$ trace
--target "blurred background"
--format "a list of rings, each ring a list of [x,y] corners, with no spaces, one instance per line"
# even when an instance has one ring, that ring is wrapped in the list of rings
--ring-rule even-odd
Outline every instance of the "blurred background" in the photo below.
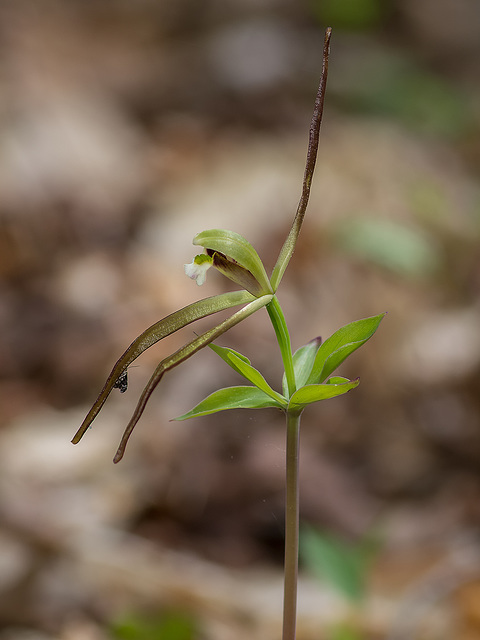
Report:
[[[302,421],[301,518],[306,528],[301,567],[298,640],[347,640],[420,638],[470,640],[480,639],[480,64],[480,6],[476,0],[151,0],[43,0],[5,0],[0,10],[0,640],[227,640],[279,638],[281,628],[285,425],[274,410],[228,412],[181,423],[169,422],[217,388],[240,381],[212,352],[202,352],[164,378],[136,430],[122,464],[110,463],[140,391],[157,362],[194,336],[192,326],[151,349],[129,371],[129,393],[113,395],[79,446],[69,443],[118,355],[147,325],[196,299],[232,288],[214,272],[201,290],[182,273],[196,252],[190,241],[201,229],[230,228],[249,238],[271,270],[293,217],[300,193],[311,112],[320,72],[324,28],[333,26],[329,79],[318,162],[309,209],[297,249],[279,293],[295,349],[320,334],[325,338],[346,322],[389,311],[373,340],[343,364],[340,374],[361,378],[361,386],[349,395],[310,407]],[[281,385],[281,363],[266,313],[260,312],[219,340],[247,355],[275,388]]]

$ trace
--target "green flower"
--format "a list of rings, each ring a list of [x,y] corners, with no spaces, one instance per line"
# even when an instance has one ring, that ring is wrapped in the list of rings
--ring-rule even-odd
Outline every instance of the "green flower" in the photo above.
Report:
[[[141,353],[163,338],[199,319],[237,305],[243,306],[232,315],[165,358],[159,363],[141,394],[133,415],[124,433],[114,459],[116,463],[123,457],[128,440],[152,393],[166,372],[189,358],[208,345],[217,355],[249,384],[219,389],[176,420],[207,415],[229,409],[275,408],[284,412],[286,420],[286,470],[284,612],[282,637],[286,640],[295,639],[299,535],[299,450],[300,416],[307,405],[342,395],[357,387],[360,380],[331,375],[347,357],[373,336],[384,314],[350,323],[337,331],[324,342],[319,338],[315,338],[292,353],[290,337],[283,313],[275,294],[295,248],[307,207],[317,153],[327,74],[331,28],[325,32],[322,73],[310,129],[306,164],[301,196],[291,229],[281,250],[270,279],[257,253],[247,240],[235,232],[218,229],[204,231],[195,236],[193,243],[204,248],[205,253],[197,256],[185,268],[185,273],[200,285],[205,281],[207,270],[212,266],[239,286],[241,290],[207,298],[189,305],[154,324],[133,341],[114,366],[103,388],[72,441],[77,444],[100,411],[112,389],[127,390],[127,368]],[[213,344],[214,340],[262,307],[266,308],[276,335],[285,369],[281,393],[273,389],[261,373],[251,363],[247,357],[232,349]]]
[[[291,230],[284,244],[270,280],[256,251],[247,240],[235,232],[218,229],[203,231],[195,236],[193,243],[205,249],[205,254],[195,257],[191,264],[185,266],[185,273],[200,285],[205,281],[206,272],[211,265],[242,288],[236,291],[207,298],[186,306],[154,324],[137,337],[116,362],[100,393],[72,441],[78,443],[102,408],[113,388],[125,389],[125,374],[130,364],[142,353],[160,340],[197,320],[234,306],[243,305],[238,311],[216,326],[200,335],[160,362],[143,390],[133,415],[125,431],[114,459],[117,463],[123,456],[127,442],[152,393],[166,372],[185,361],[201,349],[210,344],[229,329],[263,307],[267,307],[279,341],[291,393],[295,390],[289,340],[281,310],[274,295],[294,250],[306,210],[316,160],[327,73],[328,44],[330,36],[329,30],[325,39],[323,68],[310,129],[306,165],[301,197]],[[268,400],[286,407],[284,398],[272,390]]]
[[[116,463],[123,457],[128,440],[154,390],[166,372],[182,363],[208,345],[251,385],[221,389],[178,420],[232,408],[276,407],[286,412],[287,416],[298,416],[308,404],[343,394],[359,385],[357,380],[330,377],[331,373],[349,355],[373,335],[384,314],[358,321],[342,328],[322,344],[319,339],[310,342],[292,355],[289,335],[283,314],[275,294],[295,248],[307,207],[317,154],[327,73],[330,30],[326,30],[323,67],[310,130],[307,156],[301,196],[291,229],[282,248],[270,279],[254,247],[244,238],[235,232],[219,229],[203,231],[194,237],[193,244],[204,248],[205,253],[196,256],[190,264],[185,265],[185,274],[201,285],[205,282],[207,270],[212,266],[242,289],[206,298],[186,306],[153,324],[132,342],[115,364],[100,393],[71,442],[78,443],[102,408],[113,388],[127,391],[127,369],[143,352],[164,338],[195,321],[224,310],[241,305],[240,309],[212,328],[199,335],[159,363],[143,390],[131,419],[126,428],[114,459]],[[246,357],[230,349],[212,345],[213,341],[234,326],[263,307],[266,307],[278,341],[285,368],[282,394],[272,389],[260,372],[254,368]]]

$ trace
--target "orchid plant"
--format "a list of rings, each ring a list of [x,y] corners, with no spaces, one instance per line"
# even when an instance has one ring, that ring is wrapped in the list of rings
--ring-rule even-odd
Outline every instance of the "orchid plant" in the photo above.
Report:
[[[282,248],[270,278],[257,252],[247,240],[235,232],[219,229],[205,230],[194,237],[193,244],[204,248],[204,253],[196,256],[191,264],[185,265],[185,273],[200,285],[205,281],[207,270],[212,266],[242,289],[202,299],[175,312],[155,323],[135,339],[115,364],[103,388],[72,441],[78,443],[102,408],[112,390],[117,387],[123,393],[127,388],[127,369],[144,351],[162,339],[197,320],[235,306],[243,305],[240,310],[191,341],[159,363],[145,387],[121,440],[114,458],[115,464],[123,458],[127,443],[153,392],[166,372],[184,362],[207,345],[250,384],[219,389],[176,420],[184,420],[225,410],[243,408],[256,409],[270,407],[280,409],[286,415],[286,497],[283,640],[294,640],[296,626],[299,520],[299,495],[298,486],[300,417],[307,405],[344,394],[358,386],[359,380],[331,375],[339,365],[374,334],[384,314],[362,319],[344,326],[322,343],[321,338],[315,338],[292,354],[290,336],[276,293],[295,248],[306,212],[317,155],[328,69],[331,28],[325,32],[322,70],[310,128],[306,163],[301,196],[291,229]],[[281,392],[274,390],[245,356],[232,349],[212,343],[224,333],[263,307],[267,310],[278,342],[285,370]]]

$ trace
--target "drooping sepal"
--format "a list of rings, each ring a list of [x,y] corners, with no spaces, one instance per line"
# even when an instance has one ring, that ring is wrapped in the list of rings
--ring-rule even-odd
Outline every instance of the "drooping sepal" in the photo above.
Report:
[[[231,328],[269,303],[273,296],[267,295],[260,298],[255,299],[238,311],[213,328],[208,330],[170,355],[165,358],[159,363],[143,390],[133,414],[125,430],[114,458],[115,463],[119,462],[123,457],[128,441],[152,394],[166,372],[179,365],[222,335]],[[78,441],[84,432],[86,421],[74,438],[74,442]]]
[[[195,321],[231,307],[247,303],[257,302],[253,296],[245,291],[237,291],[218,295],[195,302],[173,313],[152,325],[136,338],[117,361],[106,381],[103,388],[71,442],[78,443],[102,408],[112,390],[124,386],[126,378],[124,378],[128,366],[146,350],[159,341]]]

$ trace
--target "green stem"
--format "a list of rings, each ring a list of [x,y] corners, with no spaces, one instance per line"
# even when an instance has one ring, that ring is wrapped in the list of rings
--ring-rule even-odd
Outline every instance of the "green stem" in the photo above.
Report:
[[[282,640],[295,640],[296,634],[297,584],[298,570],[299,528],[299,449],[300,413],[287,411],[286,415],[287,421],[286,452],[286,488],[285,523],[285,551],[284,574],[284,603]]]
[[[268,312],[277,338],[284,366],[289,395],[291,397],[296,390],[296,386],[292,355],[290,338],[284,315],[276,296],[274,296],[271,301],[265,306]]]
[[[299,432],[301,411],[291,411],[287,409],[286,414],[287,427],[286,446],[286,490],[284,590],[283,640],[295,640],[296,634],[296,619],[299,533],[299,494],[298,483],[299,461]],[[296,390],[296,386],[290,338],[284,315],[276,296],[266,305],[278,341],[284,365],[289,395],[291,397]]]

